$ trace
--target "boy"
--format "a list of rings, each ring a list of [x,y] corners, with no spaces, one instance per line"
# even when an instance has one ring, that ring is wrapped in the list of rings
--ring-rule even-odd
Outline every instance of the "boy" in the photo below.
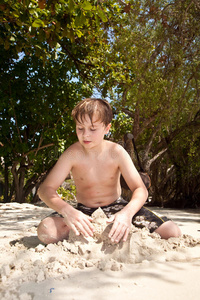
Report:
[[[93,236],[92,214],[97,208],[101,207],[109,219],[108,223],[113,222],[109,235],[111,241],[117,243],[121,241],[126,241],[131,227],[131,223],[140,227],[148,226],[151,232],[156,231],[162,238],[177,237],[181,235],[180,230],[176,224],[166,218],[161,218],[143,207],[148,195],[148,193],[129,155],[123,147],[110,141],[104,140],[104,135],[108,133],[111,126],[112,114],[112,110],[107,100],[88,98],[78,103],[71,113],[76,123],[76,133],[79,141],[69,147],[60,157],[55,165],[45,180],[41,185],[38,192],[39,196],[48,206],[56,211],[56,212],[42,220],[38,227],[38,236],[41,241],[47,244],[57,242],[67,238],[70,229],[74,231],[76,235],[82,234],[84,237]],[[56,191],[71,171],[76,186],[77,194],[77,207],[75,208],[60,198]],[[122,174],[133,194],[129,202],[121,198],[120,174]]]

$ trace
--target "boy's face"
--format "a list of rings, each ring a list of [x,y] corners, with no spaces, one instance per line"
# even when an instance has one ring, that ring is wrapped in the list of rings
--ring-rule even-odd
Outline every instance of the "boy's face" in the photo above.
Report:
[[[109,124],[106,126],[99,120],[97,115],[93,115],[92,124],[88,115],[85,115],[83,122],[79,123],[80,122],[76,122],[76,133],[79,141],[84,148],[90,149],[96,146],[100,145],[104,138],[104,135],[108,133],[110,128],[111,124]]]

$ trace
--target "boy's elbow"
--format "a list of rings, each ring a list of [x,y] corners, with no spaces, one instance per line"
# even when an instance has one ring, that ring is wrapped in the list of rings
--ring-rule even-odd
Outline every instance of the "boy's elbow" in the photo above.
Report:
[[[42,201],[43,197],[43,196],[45,192],[45,187],[41,184],[39,188],[38,189],[37,194]]]
[[[146,200],[147,199],[149,195],[149,193],[146,187],[144,187],[145,192],[144,190],[145,196]]]
[[[57,189],[49,185],[47,185],[43,183],[42,183],[40,187],[38,189],[37,194],[39,197],[43,202],[50,197],[55,196],[53,195],[57,194]]]
[[[140,187],[140,191],[141,195],[145,202],[148,198],[148,196],[149,194],[147,189],[146,186],[142,185],[144,186]]]
[[[37,196],[41,199],[41,188],[39,187],[37,192]]]

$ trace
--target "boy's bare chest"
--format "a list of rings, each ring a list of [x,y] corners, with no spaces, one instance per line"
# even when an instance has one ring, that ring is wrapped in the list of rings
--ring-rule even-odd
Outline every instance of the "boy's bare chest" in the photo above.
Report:
[[[90,162],[84,161],[80,162],[73,167],[72,171],[73,177],[75,181],[79,181],[84,182],[89,184],[99,182],[104,182],[112,180],[116,177],[119,172],[118,166],[112,161],[94,160],[96,161]]]

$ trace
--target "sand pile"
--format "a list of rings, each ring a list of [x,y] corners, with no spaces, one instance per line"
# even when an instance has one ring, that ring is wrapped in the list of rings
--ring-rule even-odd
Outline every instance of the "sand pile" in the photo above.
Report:
[[[125,243],[113,244],[108,236],[112,224],[108,225],[106,216],[101,209],[96,210],[93,216],[95,231],[94,237],[86,238],[82,236],[77,236],[72,232],[70,232],[69,240],[65,240],[56,244],[50,244],[46,246],[40,243],[36,235],[36,230],[38,222],[35,218],[41,214],[42,208],[35,208],[34,223],[28,222],[29,226],[21,224],[24,228],[23,232],[19,234],[17,239],[11,240],[7,243],[1,245],[0,250],[1,254],[0,263],[0,271],[2,286],[0,291],[1,299],[15,300],[23,300],[36,299],[30,294],[25,293],[21,294],[18,291],[21,285],[26,282],[40,283],[48,279],[53,278],[59,280],[63,280],[68,278],[71,271],[75,269],[81,270],[91,268],[103,271],[123,271],[125,265],[130,264],[137,264],[145,261],[164,262],[174,261],[187,262],[200,258],[200,239],[188,235],[184,235],[180,238],[171,238],[168,240],[162,240],[158,234],[154,233],[150,234],[147,229],[139,229],[133,226],[128,239]],[[19,218],[15,216],[16,225]],[[34,206],[29,206],[25,209],[30,209]],[[6,220],[6,214],[1,215]]]
[[[162,261],[188,261],[200,257],[200,239],[196,239],[188,235],[178,238],[170,238],[168,241],[160,239],[159,235],[155,233],[151,234],[145,229],[139,229],[133,226],[128,239],[126,243],[112,244],[108,236],[112,224],[107,225],[107,218],[101,209],[98,209],[93,215],[95,230],[94,238],[85,238],[82,236],[77,237],[73,232],[70,233],[69,240],[54,244],[44,245],[40,244],[35,247],[30,247],[23,242],[23,239],[14,241],[11,244],[1,248],[0,250],[4,255],[1,268],[1,278],[5,291],[7,287],[12,286],[16,288],[26,281],[31,281],[40,282],[48,278],[55,277],[61,280],[68,277],[68,271],[72,268],[79,268],[81,269],[95,267],[101,270],[108,270],[117,271],[122,270],[124,264],[131,264],[140,263],[145,260]],[[34,226],[31,233],[36,233],[36,229]]]

